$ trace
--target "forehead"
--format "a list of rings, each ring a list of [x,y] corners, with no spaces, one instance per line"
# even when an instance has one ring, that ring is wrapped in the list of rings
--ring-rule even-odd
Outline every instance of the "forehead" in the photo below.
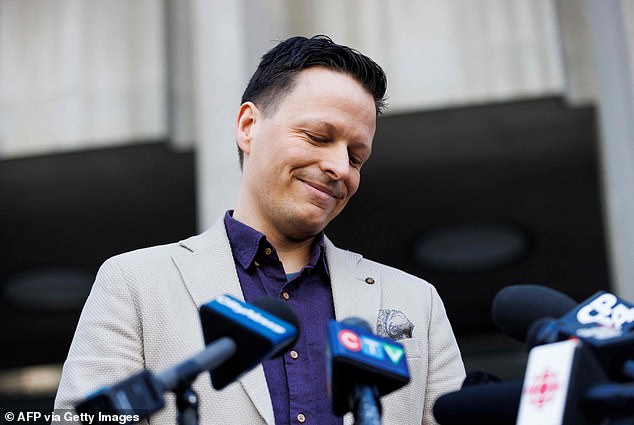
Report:
[[[332,129],[348,130],[358,132],[360,137],[373,138],[376,122],[376,109],[374,99],[370,93],[357,81],[349,75],[320,67],[312,67],[299,72],[295,79],[291,90],[280,103],[278,112],[293,123],[304,123],[321,124]]]

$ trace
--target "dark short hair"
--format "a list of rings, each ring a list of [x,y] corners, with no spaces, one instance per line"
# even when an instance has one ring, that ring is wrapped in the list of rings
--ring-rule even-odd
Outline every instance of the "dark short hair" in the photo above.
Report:
[[[249,82],[243,94],[241,102],[251,101],[259,107],[265,115],[274,113],[281,100],[293,89],[296,75],[301,71],[310,67],[321,67],[349,75],[361,84],[374,99],[377,115],[382,113],[386,105],[385,95],[387,87],[387,78],[381,67],[368,57],[353,49],[333,42],[330,38],[324,35],[318,35],[311,38],[298,36],[282,41],[264,55]],[[243,161],[243,152],[238,148],[241,168]]]

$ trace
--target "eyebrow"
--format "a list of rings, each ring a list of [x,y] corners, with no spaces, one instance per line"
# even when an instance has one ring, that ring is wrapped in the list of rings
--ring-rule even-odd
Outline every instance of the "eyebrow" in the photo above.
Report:
[[[336,126],[333,124],[329,122],[323,122],[322,124],[330,131],[336,131]]]
[[[320,128],[323,127],[329,132],[332,133],[336,132],[337,128],[335,125],[329,122],[318,122],[312,121],[304,125],[316,127]]]
[[[310,121],[304,124],[300,124],[299,127],[313,126],[318,128],[322,127],[326,129],[326,131],[330,134],[336,133],[338,127],[332,123],[328,121]],[[371,153],[371,148],[366,145],[365,143],[361,142],[352,142],[351,145],[359,147]]]

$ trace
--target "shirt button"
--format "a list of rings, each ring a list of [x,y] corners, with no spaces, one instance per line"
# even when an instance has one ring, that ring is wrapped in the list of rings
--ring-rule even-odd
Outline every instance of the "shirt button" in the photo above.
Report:
[[[272,251],[271,248],[267,247],[264,251],[266,255],[270,255]]]
[[[257,261],[254,261],[254,265],[257,267],[261,266],[260,265]]]
[[[300,413],[300,414],[297,415],[297,419],[299,423],[304,423],[306,419],[305,415],[304,415]]]
[[[290,294],[287,292],[282,292],[282,296],[285,300],[289,300],[290,298]]]
[[[297,352],[293,350],[293,351],[290,352],[290,356],[294,359],[297,359],[299,356]]]
[[[366,283],[370,284],[374,284],[375,282],[375,280],[371,277],[367,277],[365,280]]]

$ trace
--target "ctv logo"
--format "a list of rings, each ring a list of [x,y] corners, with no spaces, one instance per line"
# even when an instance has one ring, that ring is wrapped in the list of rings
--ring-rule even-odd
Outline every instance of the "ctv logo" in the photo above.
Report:
[[[339,330],[338,337],[341,344],[348,350],[354,352],[361,352],[361,353],[379,360],[383,360],[386,354],[394,364],[398,364],[404,354],[403,348],[374,339],[364,335],[359,336],[357,333],[347,329]]]

